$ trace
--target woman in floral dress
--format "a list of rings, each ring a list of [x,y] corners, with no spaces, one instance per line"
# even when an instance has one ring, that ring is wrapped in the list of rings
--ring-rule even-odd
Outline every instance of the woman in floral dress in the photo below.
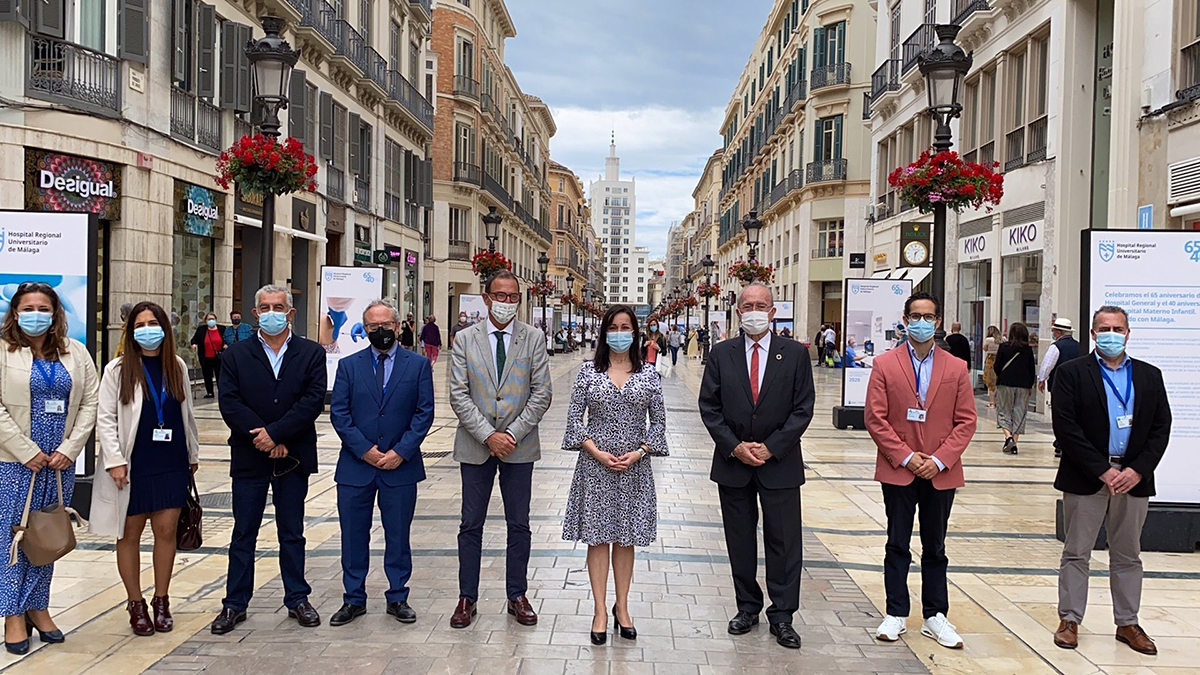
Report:
[[[666,456],[665,417],[661,381],[652,365],[642,362],[637,321],[632,308],[614,305],[605,315],[598,333],[599,341],[594,359],[581,367],[572,394],[563,448],[579,453],[563,526],[563,539],[588,544],[587,562],[595,605],[591,637],[593,645],[606,642],[608,612],[606,594],[610,556],[616,594],[613,616],[623,638],[636,639],[627,604],[634,563],[634,546],[648,546],[655,540],[657,520],[655,488],[649,456]]]

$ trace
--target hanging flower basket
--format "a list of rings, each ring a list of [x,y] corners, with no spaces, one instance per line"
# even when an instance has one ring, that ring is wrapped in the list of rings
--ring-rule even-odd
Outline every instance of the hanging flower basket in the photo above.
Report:
[[[774,275],[773,267],[764,265],[755,260],[747,261],[739,260],[731,265],[729,275],[747,284],[755,282],[767,283],[771,283]]]
[[[699,306],[698,298],[694,295],[688,295],[681,300],[685,308],[694,308]]]
[[[472,269],[475,275],[485,279],[490,277],[498,272],[512,270],[512,263],[502,254],[498,252],[493,252],[483,251],[472,257]]]
[[[216,165],[216,182],[225,189],[236,183],[244,193],[271,194],[280,195],[303,191],[314,192],[317,186],[316,181],[317,166],[312,155],[305,154],[301,143],[293,138],[288,138],[282,143],[272,137],[257,134],[244,136],[219,155]]]
[[[540,298],[548,297],[554,293],[555,286],[552,280],[547,279],[545,280],[536,282],[532,287],[533,294]]]
[[[565,293],[560,296],[560,303],[563,305],[570,305],[572,306],[578,303],[578,298],[573,294],[569,293]]]
[[[931,155],[929,151],[924,151],[917,160],[906,167],[895,169],[888,177],[888,184],[899,190],[900,199],[916,208],[922,213],[931,213],[939,202],[958,213],[967,208],[985,207],[990,212],[994,206],[998,206],[1003,196],[1003,175],[993,170],[1000,165],[997,161],[990,166],[962,160],[955,151],[943,151]]]
[[[717,297],[721,295],[722,290],[719,284],[715,282],[701,282],[697,287],[696,294],[702,298],[709,299]]]

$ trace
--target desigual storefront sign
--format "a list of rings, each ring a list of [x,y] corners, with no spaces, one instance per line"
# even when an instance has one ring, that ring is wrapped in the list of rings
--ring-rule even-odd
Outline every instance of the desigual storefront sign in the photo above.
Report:
[[[174,180],[175,223],[177,231],[192,235],[221,239],[224,235],[225,194],[179,180]]]
[[[121,174],[119,165],[81,157],[26,148],[25,194],[26,209],[33,211],[59,211],[96,213],[102,219],[115,220],[120,218]]]
[[[1044,233],[1045,228],[1043,219],[1033,222],[1005,227],[1001,234],[1001,256],[1006,256],[1043,251]]]
[[[996,249],[995,234],[992,230],[982,233],[959,238],[959,262],[972,262],[992,258]]]

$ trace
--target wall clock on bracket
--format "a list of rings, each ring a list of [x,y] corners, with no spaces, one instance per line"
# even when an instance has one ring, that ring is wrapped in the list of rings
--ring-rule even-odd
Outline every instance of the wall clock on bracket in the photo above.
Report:
[[[911,241],[903,247],[903,256],[906,263],[910,266],[920,266],[925,265],[929,257],[929,250],[925,243],[920,241]]]

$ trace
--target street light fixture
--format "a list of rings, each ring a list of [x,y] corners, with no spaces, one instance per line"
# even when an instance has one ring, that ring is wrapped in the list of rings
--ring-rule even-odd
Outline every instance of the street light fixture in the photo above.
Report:
[[[481,217],[485,227],[485,236],[489,243],[488,249],[490,253],[494,253],[496,249],[495,244],[499,237],[500,226],[504,218],[497,212],[497,206],[489,206],[489,212]]]
[[[568,351],[572,351],[573,316],[573,307],[574,303],[570,302],[568,305],[569,314],[568,315],[567,338],[567,345]],[[573,274],[569,273],[565,280],[568,287],[568,297],[573,296],[573,287],[575,280]]]
[[[541,281],[543,286],[547,280],[549,258],[546,251],[541,251],[537,260],[539,267]],[[546,295],[543,291],[539,291],[544,338],[548,339],[548,319],[546,315]]]
[[[751,261],[757,261],[757,252],[761,231],[763,224],[757,217],[757,211],[751,210],[743,221],[742,226],[745,231],[749,253],[748,259]]]
[[[261,112],[261,119],[251,121],[258,124],[262,134],[275,140],[280,134],[279,111],[287,108],[289,102],[287,94],[292,70],[301,52],[293,49],[281,35],[285,27],[285,21],[279,17],[268,16],[262,18],[264,37],[246,43],[245,54],[250,64],[251,74],[252,94]],[[262,195],[262,239],[260,250],[259,287],[274,283],[274,251],[275,195],[272,191]]]
[[[705,280],[706,286],[711,286],[712,280],[712,269],[716,263],[712,259],[710,254],[706,254],[701,264],[705,272]],[[703,344],[701,351],[701,364],[706,363],[713,336],[709,334]],[[704,302],[704,330],[710,330],[709,305],[710,299],[706,291]]]

